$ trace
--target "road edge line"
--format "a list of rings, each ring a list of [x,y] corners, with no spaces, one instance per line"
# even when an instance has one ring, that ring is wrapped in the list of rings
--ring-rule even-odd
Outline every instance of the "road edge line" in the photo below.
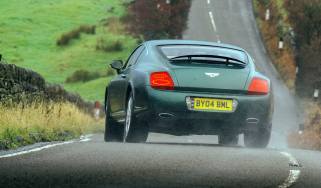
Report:
[[[210,11],[208,12],[210,19],[214,32],[217,32],[217,29],[214,18],[212,11]]]
[[[74,143],[79,142],[87,142],[91,140],[92,133],[87,135],[82,135],[79,140],[72,140],[59,143],[51,144],[50,144],[43,146],[27,150],[13,153],[2,155],[1,154],[0,159],[13,157],[26,154],[40,151],[51,148],[58,146]]]
[[[278,188],[286,188],[290,187],[298,180],[301,173],[301,171],[299,170],[290,170],[289,176],[287,178],[283,183],[284,184],[279,185]]]
[[[295,183],[297,182],[300,176],[301,172],[299,169],[290,169],[289,171],[289,175],[285,181],[280,185],[279,184],[278,188],[286,188],[290,187]],[[300,167],[300,164],[296,158],[291,154],[287,152],[283,151],[281,151],[280,154],[286,157],[289,161],[289,166],[294,167]]]

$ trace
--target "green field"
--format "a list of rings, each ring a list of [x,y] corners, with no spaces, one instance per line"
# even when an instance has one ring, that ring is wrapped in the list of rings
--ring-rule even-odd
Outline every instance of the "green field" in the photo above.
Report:
[[[65,84],[65,79],[78,69],[84,69],[92,72],[97,71],[103,75],[106,73],[108,65],[113,59],[125,59],[137,43],[136,39],[122,32],[114,31],[111,25],[105,26],[101,20],[113,17],[120,17],[125,14],[126,10],[122,0],[18,0],[10,0],[6,1],[0,1],[0,52],[8,63],[13,63],[23,67],[29,68],[41,74],[50,83],[56,83],[63,84],[67,90],[79,93],[84,98],[91,101],[98,100],[103,101],[104,89],[111,77],[104,77],[84,83],[75,83]],[[79,27],[81,25],[97,25],[96,35],[81,34],[80,38],[73,40],[66,46],[56,46],[56,40],[63,34]],[[96,50],[96,46],[97,40],[102,38],[107,42],[120,41],[123,45],[123,50],[116,52],[108,52]],[[112,11],[109,10],[113,7]]]

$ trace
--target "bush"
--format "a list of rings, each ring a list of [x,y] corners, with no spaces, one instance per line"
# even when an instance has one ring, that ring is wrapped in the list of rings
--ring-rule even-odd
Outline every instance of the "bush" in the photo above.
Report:
[[[71,76],[67,78],[65,82],[67,83],[84,82],[96,79],[102,76],[97,72],[90,72],[86,70],[78,70],[74,72]]]
[[[69,43],[72,39],[76,39],[80,38],[80,32],[77,28],[76,30],[73,30],[69,32],[65,33],[62,35],[61,36],[57,41],[56,44],[59,46],[65,46],[69,44]]]
[[[71,40],[75,39],[79,39],[81,33],[91,34],[95,34],[96,32],[96,26],[94,25],[82,25],[78,27],[78,28],[71,31],[63,34],[57,39],[56,44],[59,46],[65,46],[69,44]]]
[[[81,25],[78,30],[83,33],[90,34],[95,34],[96,32],[96,26],[94,25]]]
[[[104,38],[99,38],[97,41],[96,46],[96,50],[99,50],[107,52],[114,52],[121,51],[123,50],[123,46],[122,42],[119,41],[119,40],[111,42],[108,42],[103,39]]]
[[[128,13],[124,20],[127,24],[129,32],[134,34],[138,36],[143,35],[146,40],[156,39],[171,38],[177,39],[178,38],[182,38],[182,35],[187,26],[188,15],[190,8],[191,4],[191,0],[173,0],[168,4],[164,1],[138,0],[136,0],[129,4]]]

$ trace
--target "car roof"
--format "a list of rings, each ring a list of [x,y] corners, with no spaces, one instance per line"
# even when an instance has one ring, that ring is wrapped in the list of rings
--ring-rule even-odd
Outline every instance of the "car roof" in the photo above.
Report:
[[[227,48],[241,51],[245,52],[245,50],[239,47],[233,45],[222,43],[210,42],[206,41],[188,40],[150,40],[143,43],[148,47],[153,47],[165,45],[204,45],[216,47]]]

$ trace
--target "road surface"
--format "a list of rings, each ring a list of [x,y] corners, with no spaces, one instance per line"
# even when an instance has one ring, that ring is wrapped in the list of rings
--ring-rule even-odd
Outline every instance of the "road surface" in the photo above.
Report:
[[[272,139],[268,149],[252,149],[244,148],[241,141],[239,147],[222,147],[217,144],[217,136],[193,136],[177,137],[159,134],[150,134],[146,144],[103,143],[103,135],[98,134],[69,142],[30,146],[14,151],[0,152],[0,187],[154,187],[306,187],[321,187],[321,153],[317,151],[294,150],[287,148],[286,137],[288,132],[297,130],[298,124],[302,121],[294,98],[282,82],[266,54],[258,32],[252,10],[251,0],[193,0],[187,30],[184,35],[185,39],[207,40],[234,44],[242,47],[249,51],[255,58],[257,68],[272,79],[275,98],[275,114],[273,120],[273,130]]]

